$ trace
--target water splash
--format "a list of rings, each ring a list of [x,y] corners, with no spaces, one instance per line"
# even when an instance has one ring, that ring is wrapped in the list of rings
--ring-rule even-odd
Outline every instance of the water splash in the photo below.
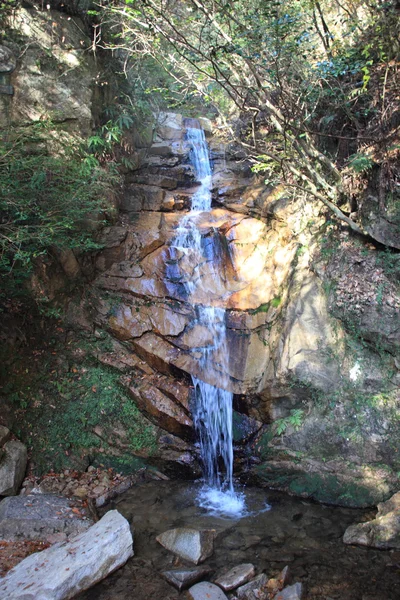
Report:
[[[211,512],[234,516],[242,514],[245,508],[244,495],[235,493],[233,482],[232,400],[234,395],[227,390],[228,378],[229,351],[226,334],[226,317],[224,308],[198,305],[196,309],[196,324],[203,326],[211,333],[212,344],[203,348],[199,362],[200,372],[218,380],[221,384],[218,388],[206,383],[199,377],[192,377],[196,395],[193,411],[194,424],[198,434],[204,474],[205,483],[199,495],[199,504]],[[180,222],[170,252],[175,271],[175,280],[178,276],[178,257],[184,255],[190,255],[194,263],[200,264],[206,259],[209,263],[213,258],[205,247],[197,224],[200,213],[211,211],[211,178],[212,174],[207,143],[205,139],[204,131],[195,127],[187,127],[187,140],[190,146],[190,157],[199,186],[192,199],[191,211]],[[195,280],[187,280],[182,283],[187,298],[202,284]],[[212,261],[214,278],[220,277],[217,263]],[[168,280],[174,285],[171,275]],[[173,273],[171,269],[167,274]]]

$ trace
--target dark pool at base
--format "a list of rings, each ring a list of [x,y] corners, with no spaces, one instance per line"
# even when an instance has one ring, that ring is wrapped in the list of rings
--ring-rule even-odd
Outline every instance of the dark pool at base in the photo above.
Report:
[[[156,536],[167,529],[178,527],[212,528],[217,531],[214,554],[205,562],[216,571],[245,562],[253,562],[258,573],[264,572],[272,577],[285,566],[289,565],[293,581],[301,581],[305,587],[305,600],[400,600],[400,553],[345,546],[341,540],[347,525],[373,517],[373,512],[326,506],[295,498],[273,491],[256,488],[245,489],[247,505],[252,514],[239,519],[227,519],[208,515],[196,505],[197,484],[182,482],[156,482],[138,484],[106,508],[115,508],[129,520],[134,533],[134,556],[125,566],[91,589],[77,596],[81,600],[175,600],[180,594],[161,578],[160,571],[180,566],[183,562],[156,543]],[[271,510],[261,512],[268,502]]]

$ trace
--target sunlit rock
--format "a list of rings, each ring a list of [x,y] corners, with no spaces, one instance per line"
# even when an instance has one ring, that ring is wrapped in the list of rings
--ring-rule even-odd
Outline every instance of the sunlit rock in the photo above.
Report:
[[[344,543],[368,546],[380,549],[400,549],[400,492],[398,492],[385,502],[378,504],[378,512],[376,518],[371,521],[354,525],[347,528],[343,537]]]
[[[60,600],[67,600],[93,585],[124,564],[133,554],[133,542],[128,521],[115,510],[108,512],[102,519],[88,530],[73,538],[68,542],[58,543],[41,552],[33,554],[21,562],[9,572],[0,582],[0,597],[10,600],[21,599],[21,588],[24,600],[52,600],[56,598]]]

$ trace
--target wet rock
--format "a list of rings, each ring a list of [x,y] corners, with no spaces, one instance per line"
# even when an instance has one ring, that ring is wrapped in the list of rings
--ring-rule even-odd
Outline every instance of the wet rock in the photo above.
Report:
[[[64,497],[51,494],[33,494],[6,498],[0,502],[0,538],[6,540],[45,540],[48,536],[58,533],[63,533],[67,535],[75,535],[88,529],[92,524],[91,520],[83,517],[70,501]]]
[[[268,579],[265,574],[261,574],[253,580],[237,589],[236,593],[238,600],[267,600],[267,587]]]
[[[393,495],[388,501],[378,504],[378,512],[376,518],[371,521],[350,526],[345,532],[343,539],[345,544],[353,544],[373,547],[381,549],[400,549],[400,491]]]
[[[272,578],[268,581],[267,585],[267,589],[269,594],[273,595],[282,590],[288,581],[289,577],[289,568],[287,565],[276,578]]]
[[[24,600],[52,600],[56,598],[60,600],[72,598],[80,592],[90,587],[124,564],[133,554],[133,542],[128,521],[116,511],[110,511],[97,523],[87,531],[78,535],[68,542],[57,544],[39,553],[33,554],[14,567],[0,582],[0,597],[9,600],[21,599],[21,588]]]
[[[195,564],[199,564],[213,554],[213,546],[215,534],[214,530],[198,530],[187,528],[177,528],[165,532],[156,537],[157,541],[168,550],[176,554],[186,560]]]
[[[293,585],[289,586],[285,588],[274,596],[274,600],[301,600],[303,597],[303,588],[302,584],[298,582]]]
[[[249,563],[245,563],[237,566],[228,571],[227,573],[218,577],[214,582],[225,591],[230,591],[235,589],[240,586],[242,586],[250,580],[255,576],[255,566]]]
[[[189,589],[186,593],[186,598],[189,600],[227,600],[227,597],[220,588],[213,584],[208,582],[202,582],[195,585]]]
[[[27,462],[27,450],[24,444],[18,441],[8,441],[4,446],[4,453],[0,461],[0,496],[11,496],[16,495],[21,484],[24,478]]]
[[[186,589],[193,584],[194,584],[210,575],[211,571],[210,567],[202,566],[204,567],[199,567],[176,569],[162,572],[161,575],[165,578],[167,582],[174,586],[178,591],[182,591]]]

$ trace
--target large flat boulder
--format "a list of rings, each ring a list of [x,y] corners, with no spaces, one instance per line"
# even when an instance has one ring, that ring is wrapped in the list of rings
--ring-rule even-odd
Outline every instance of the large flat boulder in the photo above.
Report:
[[[0,496],[11,496],[16,495],[21,484],[24,478],[27,462],[27,450],[24,444],[18,441],[9,441],[4,446],[4,454],[0,461]]]
[[[39,553],[35,553],[24,560],[11,570],[0,582],[0,597],[9,600],[68,600],[96,583],[124,564],[133,554],[133,541],[128,521],[116,511],[110,511],[97,523],[85,532],[75,537],[69,542],[59,543]]]
[[[52,494],[33,494],[29,495],[9,497],[0,502],[0,539],[9,541],[28,540],[44,540],[56,534],[62,534],[66,536],[75,535],[88,529],[94,523],[89,519],[78,515],[70,500],[65,497]]]

